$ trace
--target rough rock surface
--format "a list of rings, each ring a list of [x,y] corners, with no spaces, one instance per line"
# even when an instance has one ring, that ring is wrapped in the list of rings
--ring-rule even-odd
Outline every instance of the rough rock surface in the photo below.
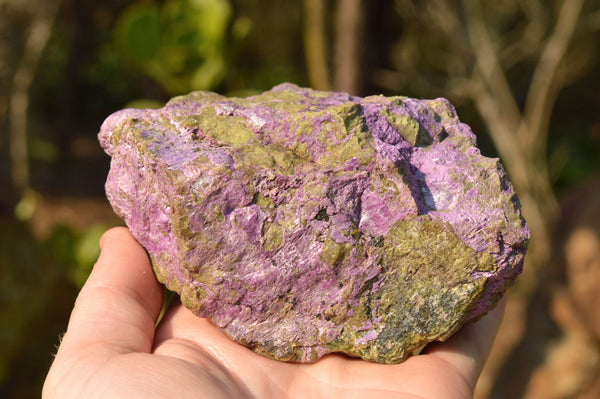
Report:
[[[257,96],[244,99],[224,97],[205,91],[174,98],[161,110],[121,110],[105,120],[98,138],[112,160],[106,188],[109,201],[150,255],[158,279],[180,295],[183,304],[202,317],[207,317],[235,340],[264,355],[279,360],[311,362],[332,351],[384,363],[397,363],[428,342],[445,339],[467,322],[490,311],[521,270],[529,234],[520,212],[520,204],[499,161],[481,156],[470,128],[459,121],[451,104],[446,99],[426,100],[377,96],[361,98],[341,93],[320,92],[285,84]]]

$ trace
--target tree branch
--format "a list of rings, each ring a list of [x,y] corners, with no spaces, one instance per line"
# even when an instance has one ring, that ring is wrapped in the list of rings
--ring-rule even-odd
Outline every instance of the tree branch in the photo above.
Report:
[[[560,66],[563,61],[576,28],[583,5],[584,0],[565,0],[560,8],[556,25],[554,31],[544,46],[537,65],[529,88],[524,110],[524,121],[527,126],[521,132],[528,140],[528,146],[537,148],[545,157],[549,121],[551,116],[551,112],[559,92],[562,87],[562,79],[557,79],[557,74]]]
[[[516,135],[516,130],[520,124],[521,116],[519,108],[512,92],[504,71],[498,59],[497,52],[489,35],[480,5],[477,0],[467,0],[464,5],[466,17],[467,31],[472,45],[472,49],[476,59],[476,69],[485,86],[482,90],[489,90],[493,95],[498,111],[501,115],[500,122],[507,125],[508,129],[502,130],[511,137],[514,142],[513,147],[518,147],[518,141]],[[499,141],[507,142],[508,138],[498,138]],[[514,151],[507,148],[507,150]]]

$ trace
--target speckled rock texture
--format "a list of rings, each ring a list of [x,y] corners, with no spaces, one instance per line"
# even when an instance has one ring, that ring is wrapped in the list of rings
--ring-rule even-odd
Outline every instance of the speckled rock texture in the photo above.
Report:
[[[472,129],[460,122],[452,105],[445,99],[427,100],[377,96],[361,98],[341,93],[315,91],[287,84],[250,98],[227,98],[207,91],[174,98],[160,110],[125,109],[110,116],[103,124],[98,139],[112,159],[106,186],[107,197],[117,213],[148,252],[158,279],[180,295],[183,304],[201,317],[207,317],[234,340],[272,359],[311,363],[327,353],[340,352],[379,363],[398,363],[430,341],[446,339],[466,322],[477,319],[492,309],[521,270],[529,235],[518,200],[499,161],[481,156]]]

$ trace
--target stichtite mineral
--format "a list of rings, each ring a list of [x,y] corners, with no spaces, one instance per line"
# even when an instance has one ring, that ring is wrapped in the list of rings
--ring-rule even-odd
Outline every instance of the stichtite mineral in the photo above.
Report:
[[[341,93],[316,91],[285,84],[251,98],[227,98],[207,91],[174,98],[160,110],[121,110],[105,120],[98,138],[112,160],[106,187],[108,201],[148,252],[158,279],[180,295],[183,304],[201,317],[207,317],[234,340],[265,356],[278,360],[311,362],[330,352],[340,352],[381,363],[398,363],[430,341],[446,339],[468,321],[477,319],[493,308],[520,272],[529,236],[518,200],[499,161],[481,156],[469,126],[460,122],[451,104],[445,99],[423,100],[401,97],[356,97]]]

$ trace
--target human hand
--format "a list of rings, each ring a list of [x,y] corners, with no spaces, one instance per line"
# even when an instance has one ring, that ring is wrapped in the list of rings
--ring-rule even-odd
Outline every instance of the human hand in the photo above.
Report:
[[[339,355],[328,355],[313,364],[298,364],[279,362],[265,358],[234,342],[206,319],[197,317],[179,303],[171,307],[156,329],[155,325],[163,303],[163,290],[155,278],[146,253],[125,228],[115,228],[105,233],[100,242],[102,252],[88,280],[78,296],[67,329],[45,382],[42,395],[44,399],[63,398],[324,398],[453,398],[470,398],[479,374],[491,347],[503,313],[503,305],[477,322],[466,326],[446,342],[429,345],[423,354],[411,357],[399,365],[376,364]]]

